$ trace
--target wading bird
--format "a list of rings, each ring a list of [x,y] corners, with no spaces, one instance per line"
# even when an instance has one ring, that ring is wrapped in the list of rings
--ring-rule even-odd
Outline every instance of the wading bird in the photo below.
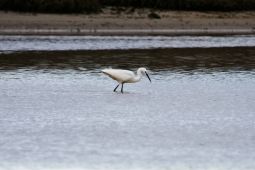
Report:
[[[128,70],[116,69],[106,69],[102,70],[102,72],[118,82],[119,84],[115,87],[113,91],[116,92],[116,91],[120,84],[121,84],[121,93],[123,93],[123,87],[124,83],[134,83],[140,81],[143,75],[146,75],[151,83],[151,80],[149,76],[146,71],[146,68],[142,68],[144,67],[137,69],[137,74],[136,74],[133,72]]]

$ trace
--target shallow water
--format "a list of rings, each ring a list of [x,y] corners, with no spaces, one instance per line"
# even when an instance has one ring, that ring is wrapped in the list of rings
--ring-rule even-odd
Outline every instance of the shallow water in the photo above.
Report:
[[[255,47],[255,37],[252,35],[245,36],[243,35],[237,35],[235,36],[170,36],[172,37],[164,36],[143,36],[145,37],[137,36],[0,36],[0,52],[25,51],[49,51],[76,50],[95,50],[118,49],[135,49],[170,48],[193,48],[197,47],[201,48],[216,47]]]
[[[0,54],[0,169],[40,169],[113,169],[198,170],[227,170],[251,170],[255,168],[255,87],[255,47],[244,47],[242,48],[194,48],[172,49],[138,50],[73,51],[45,52],[41,51]],[[99,70],[110,67],[135,70],[141,66],[149,67],[152,84],[145,77],[140,83],[124,85],[124,94],[111,92],[117,84],[106,76],[101,74]]]

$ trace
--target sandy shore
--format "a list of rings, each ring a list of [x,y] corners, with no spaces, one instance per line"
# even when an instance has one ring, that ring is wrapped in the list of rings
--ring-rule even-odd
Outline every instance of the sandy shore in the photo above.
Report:
[[[88,15],[82,14],[77,15],[39,14],[18,13],[8,12],[0,12],[0,35],[16,35],[18,34],[33,35],[37,34],[42,35],[59,35],[57,34],[66,35],[190,35],[197,34],[195,35],[222,34],[255,34],[255,11],[245,12],[230,12],[226,13],[220,12],[198,12],[156,11],[155,12],[160,15],[161,19],[152,19],[148,17],[150,10],[139,10],[131,11],[128,9],[121,11],[116,11],[109,9],[104,9],[102,13],[98,14],[92,14]]]

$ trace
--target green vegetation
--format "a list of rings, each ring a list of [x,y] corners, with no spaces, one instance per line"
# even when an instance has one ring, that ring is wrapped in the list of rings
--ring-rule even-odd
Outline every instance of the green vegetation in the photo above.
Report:
[[[207,11],[226,11],[249,10],[255,10],[255,0],[0,0],[0,10],[10,11],[31,12],[59,13],[82,13],[99,12],[102,8],[107,6],[118,7],[148,8],[156,9],[169,10],[184,10]]]
[[[187,10],[208,11],[226,11],[247,10],[255,10],[255,0],[100,0],[100,4],[104,6],[124,6],[128,7],[145,8],[143,7],[150,8],[158,9],[173,10]]]
[[[98,1],[99,0],[0,0],[0,10],[6,10],[4,11],[11,10],[9,11],[28,12],[33,12],[52,13],[80,13],[87,12],[85,13],[95,12],[99,12],[101,7]]]

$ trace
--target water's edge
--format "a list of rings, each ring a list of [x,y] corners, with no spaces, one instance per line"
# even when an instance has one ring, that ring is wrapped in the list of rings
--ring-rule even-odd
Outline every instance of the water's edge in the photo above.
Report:
[[[248,36],[170,36],[145,36],[141,37],[137,36],[0,36],[0,52],[11,51],[55,51],[78,50],[110,50],[145,49],[170,48],[203,48],[226,47],[255,47],[255,36]]]
[[[175,35],[184,36],[199,36],[224,35],[253,35],[255,34],[255,30],[254,28],[242,29],[212,29],[208,28],[198,29],[95,29],[97,28],[89,29],[78,29],[80,28],[74,29],[20,29],[10,29],[0,28],[0,35],[75,35],[84,36],[88,35],[101,36],[152,36],[177,36]]]

